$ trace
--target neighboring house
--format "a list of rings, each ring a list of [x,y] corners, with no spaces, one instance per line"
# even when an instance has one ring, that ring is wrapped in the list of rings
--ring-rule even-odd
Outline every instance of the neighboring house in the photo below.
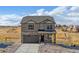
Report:
[[[49,43],[52,42],[52,39],[56,40],[54,39],[56,39],[54,35],[54,37],[52,37],[53,32],[55,35],[55,22],[53,18],[54,17],[46,16],[25,16],[27,17],[23,17],[21,24],[21,31],[22,43],[38,43],[43,42],[47,43],[45,42]]]

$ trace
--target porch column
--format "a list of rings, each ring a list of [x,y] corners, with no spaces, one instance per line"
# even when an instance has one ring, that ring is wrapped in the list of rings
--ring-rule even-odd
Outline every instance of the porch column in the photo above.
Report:
[[[56,32],[55,30],[54,37],[54,44],[56,44]]]
[[[41,40],[41,38],[40,33],[39,35],[39,44]]]

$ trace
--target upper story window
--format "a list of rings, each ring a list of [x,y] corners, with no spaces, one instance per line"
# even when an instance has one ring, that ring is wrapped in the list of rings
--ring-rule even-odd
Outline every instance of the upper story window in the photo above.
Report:
[[[29,25],[28,23],[28,29],[30,30],[34,30],[34,24],[30,23]]]
[[[28,30],[34,30],[34,21],[30,20],[31,21],[28,21],[27,25],[28,23]]]
[[[48,24],[47,27],[48,30],[52,29],[52,24]]]

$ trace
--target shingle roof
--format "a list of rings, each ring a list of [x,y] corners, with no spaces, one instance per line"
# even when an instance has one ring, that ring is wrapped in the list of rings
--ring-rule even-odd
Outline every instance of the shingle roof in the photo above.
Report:
[[[47,19],[52,20],[55,24],[54,18],[49,16],[27,16],[23,17],[21,24],[22,23],[24,23],[30,20],[32,20],[38,23],[43,21]]]

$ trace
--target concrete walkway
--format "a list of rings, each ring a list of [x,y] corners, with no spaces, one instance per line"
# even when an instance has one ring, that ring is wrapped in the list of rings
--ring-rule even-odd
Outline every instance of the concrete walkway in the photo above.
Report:
[[[37,44],[23,44],[14,52],[17,53],[38,53],[39,47],[41,45]]]

